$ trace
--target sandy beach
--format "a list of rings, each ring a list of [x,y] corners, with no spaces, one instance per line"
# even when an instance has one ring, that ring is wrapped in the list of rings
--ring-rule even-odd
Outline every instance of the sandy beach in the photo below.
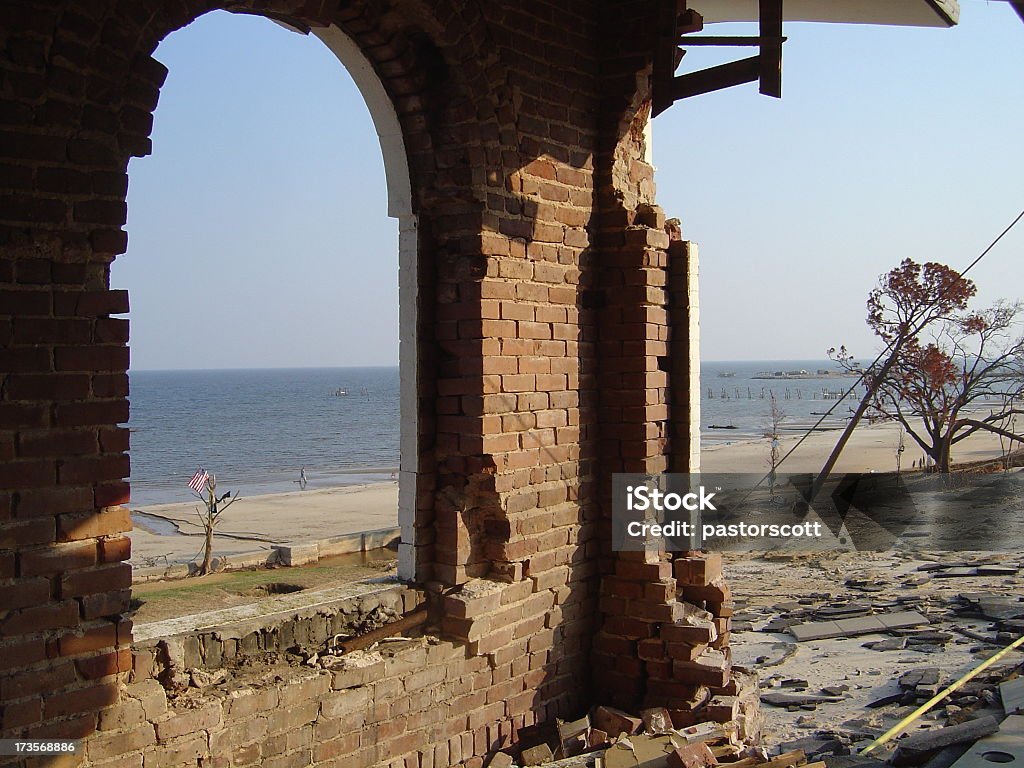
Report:
[[[900,428],[896,423],[889,422],[859,427],[855,430],[835,467],[835,472],[892,472],[896,470],[896,452],[900,437]],[[702,472],[766,472],[768,468],[769,445],[767,439],[753,439],[715,445],[704,448],[701,455]],[[841,435],[841,431],[836,429],[812,433],[780,466],[779,472],[817,472]],[[966,463],[1000,456],[999,438],[991,433],[979,432],[956,446],[953,456],[955,463]],[[902,470],[911,469],[915,460],[920,461],[924,453],[908,434],[904,438],[905,449],[902,459]],[[797,435],[780,438],[782,456],[789,452],[801,438]]]
[[[215,554],[229,557],[233,554],[271,549],[271,545],[315,541],[345,534],[397,526],[398,481],[243,497],[225,511],[215,537]],[[155,505],[133,509],[135,528],[132,532],[132,562],[136,567],[155,566],[189,561],[202,547],[202,530],[197,515],[198,501]],[[176,528],[177,534],[161,535]]]
[[[398,481],[387,482],[255,496],[241,498],[225,512],[215,538],[215,554],[229,557],[245,552],[270,551],[272,545],[309,542],[349,533],[397,526]],[[198,503],[194,501],[134,508],[135,529],[131,534],[133,545],[132,563],[137,567],[158,566],[191,561],[201,549],[202,531],[196,513]],[[900,429],[893,423],[865,426],[855,432],[835,469],[839,472],[894,471]],[[703,472],[738,472],[759,473],[767,471],[768,442],[763,439],[713,445],[702,452]],[[781,472],[816,472],[841,433],[837,430],[814,433],[786,460]],[[960,445],[954,458],[961,463],[1000,455],[998,438],[980,433]],[[902,467],[906,469],[923,454],[907,437]],[[792,436],[780,439],[784,454],[800,439]]]

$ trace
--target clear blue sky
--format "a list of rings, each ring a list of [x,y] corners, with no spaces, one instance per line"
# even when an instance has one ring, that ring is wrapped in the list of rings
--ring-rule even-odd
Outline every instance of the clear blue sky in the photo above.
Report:
[[[864,325],[864,298],[880,274],[907,256],[965,266],[1024,206],[1024,25],[1005,3],[963,0],[961,26],[954,30],[789,24],[782,101],[761,97],[753,84],[680,102],[654,121],[654,146],[659,202],[701,246],[702,357],[709,359],[820,359],[827,347],[844,343],[862,357],[876,348]],[[397,362],[397,224],[386,216],[385,182],[377,139],[361,97],[337,59],[316,38],[299,36],[260,18],[213,13],[166,39],[155,54],[170,70],[156,115],[153,156],[130,164],[129,251],[115,262],[112,283],[131,290],[133,369],[361,365],[391,365]],[[1020,296],[1024,278],[1024,223],[971,273],[979,285],[979,303]],[[687,67],[703,65],[698,55],[687,55]]]

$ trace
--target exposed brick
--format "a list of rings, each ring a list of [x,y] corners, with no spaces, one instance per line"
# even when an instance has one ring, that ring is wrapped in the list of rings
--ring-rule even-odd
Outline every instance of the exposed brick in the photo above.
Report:
[[[130,559],[131,553],[131,539],[126,536],[118,538],[105,539],[100,542],[100,561],[106,563],[112,563]]]
[[[59,643],[59,651],[62,656],[69,656],[101,650],[115,646],[117,642],[116,627],[108,622],[76,634],[66,634],[61,637]]]
[[[10,734],[16,730],[39,722],[42,717],[42,699],[38,695],[34,697],[0,705],[0,730]]]
[[[0,671],[4,670],[28,667],[46,658],[46,649],[44,640],[40,637],[34,637],[23,640],[18,640],[0,645]]]
[[[55,541],[55,527],[53,519],[35,519],[22,522],[5,523],[0,529],[0,549],[19,549],[30,546],[48,544]]]
[[[94,541],[82,544],[70,544],[43,550],[34,550],[25,553],[19,557],[19,570],[25,578],[31,575],[48,575],[78,568],[85,568],[96,564],[96,545]],[[44,519],[39,522],[52,524],[52,520]]]
[[[131,530],[130,511],[125,507],[108,507],[94,512],[75,514],[63,514],[58,517],[58,535],[60,541],[71,541],[104,536],[114,536]]]
[[[60,593],[62,598],[80,597],[84,595],[91,595],[128,588],[131,584],[131,566],[125,563],[118,563],[93,569],[83,570],[78,570],[65,574],[60,581]]]
[[[38,694],[47,694],[64,688],[76,682],[75,667],[69,663],[64,663],[44,669],[39,669],[20,671],[16,671],[11,675],[0,678],[0,700],[6,701]]]
[[[50,597],[50,583],[48,579],[42,578],[22,578],[6,585],[0,585],[0,605],[6,610],[15,610],[47,602]]]
[[[0,290],[0,313],[15,316],[48,316],[51,312],[51,291],[41,289],[13,290]]]
[[[52,629],[75,627],[79,620],[79,605],[74,601],[65,601],[58,603],[52,603],[28,608],[8,614],[6,618],[0,620],[0,637],[10,637],[24,634],[28,632],[40,632]]]
[[[71,403],[56,406],[56,425],[64,427],[88,426],[92,425],[105,426],[123,423],[127,422],[129,417],[127,400],[115,400],[110,401]]]
[[[58,482],[62,485],[81,485],[99,482],[118,480],[129,475],[130,469],[130,461],[127,454],[106,455],[63,459],[58,461]]]
[[[115,703],[118,699],[118,690],[114,683],[81,688],[61,693],[52,694],[44,699],[44,714],[48,719],[81,713],[92,712]]]

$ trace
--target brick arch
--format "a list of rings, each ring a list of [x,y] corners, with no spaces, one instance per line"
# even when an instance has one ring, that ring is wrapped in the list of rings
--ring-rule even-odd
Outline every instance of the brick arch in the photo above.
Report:
[[[402,404],[419,403],[412,425],[403,417],[400,517],[403,533],[399,571],[407,578],[430,578],[436,555],[433,535],[417,536],[417,531],[443,525],[462,527],[449,500],[454,497],[460,509],[490,504],[486,468],[482,482],[469,476],[487,462],[465,456],[480,452],[462,439],[459,449],[437,434],[431,407],[436,384],[425,375],[437,368],[432,341],[433,303],[456,300],[464,313],[466,301],[477,302],[476,292],[436,287],[438,274],[463,281],[481,269],[474,245],[486,224],[486,196],[482,168],[484,135],[498,135],[498,110],[511,104],[504,89],[490,87],[494,68],[486,26],[477,3],[458,8],[446,1],[432,4],[414,0],[385,12],[375,3],[355,2],[329,12],[297,0],[157,4],[151,16],[141,12],[130,18],[108,14],[94,40],[94,54],[115,39],[134,51],[127,67],[112,69],[110,97],[125,93],[119,136],[120,162],[150,152],[149,131],[166,70],[151,55],[160,40],[212,10],[261,15],[317,36],[347,64],[366,68],[360,84],[380,136],[388,181],[390,213],[400,219],[400,301],[402,345],[414,349],[402,351]],[[111,258],[126,248],[124,232],[110,231]],[[447,558],[447,573],[462,565],[458,551]],[[437,472],[440,481],[419,483],[418,476]],[[444,491],[435,505],[433,489]]]
[[[254,12],[297,25],[337,25],[368,59],[395,109],[408,159],[411,213],[417,214],[420,259],[414,281],[420,289],[419,396],[423,403],[416,450],[422,453],[420,471],[431,474],[444,461],[442,488],[466,488],[465,448],[448,449],[437,436],[432,401],[436,389],[433,323],[439,296],[467,304],[457,285],[476,274],[486,207],[480,148],[489,129],[496,133],[498,100],[470,89],[486,87],[485,57],[473,55],[487,40],[452,9],[431,14],[420,3],[409,13],[380,14],[373,3],[351,4],[324,18],[308,12],[309,3],[115,2],[63,4],[40,12],[25,5],[24,28],[40,42],[25,46],[18,84],[26,112],[14,114],[26,136],[8,150],[19,160],[30,158],[33,189],[0,214],[0,241],[6,246],[0,281],[18,285],[17,296],[5,296],[5,309],[17,314],[17,339],[43,347],[21,349],[3,361],[27,372],[22,381],[7,382],[4,398],[49,400],[48,405],[7,407],[2,424],[15,430],[9,445],[17,464],[0,471],[0,496],[0,516],[18,520],[0,544],[19,553],[0,556],[0,567],[26,579],[19,587],[18,613],[2,621],[6,636],[30,635],[23,646],[8,646],[13,664],[26,666],[25,681],[5,682],[35,697],[33,665],[52,659],[41,683],[58,694],[4,711],[3,729],[48,727],[65,737],[86,736],[96,725],[96,711],[118,700],[118,683],[112,676],[131,669],[131,622],[123,620],[130,594],[128,498],[128,430],[128,380],[127,320],[111,316],[128,312],[127,293],[109,290],[109,264],[127,249],[126,202],[128,160],[151,152],[150,131],[166,69],[151,57],[161,39],[210,10]],[[412,505],[421,514],[410,527],[428,531],[435,523],[432,483]],[[414,575],[428,579],[435,551],[428,535]],[[0,319],[0,339],[13,332],[11,323]],[[7,456],[8,443],[0,440],[0,459]]]
[[[301,764],[481,766],[483,758],[541,719],[579,715],[595,667],[615,674],[593,680],[594,691],[615,691],[616,700],[665,696],[667,662],[645,667],[633,620],[659,625],[678,606],[666,563],[639,563],[611,557],[605,485],[612,471],[667,462],[664,367],[675,353],[666,342],[665,266],[669,256],[661,215],[637,189],[650,174],[637,133],[647,93],[649,2],[433,0],[267,0],[239,2],[180,0],[12,0],[0,16],[17,33],[0,41],[5,71],[0,106],[3,203],[0,214],[0,596],[14,609],[0,615],[0,729],[74,738],[105,720],[113,727],[90,742],[109,754],[154,755],[167,743],[193,739],[205,716],[178,708],[170,717],[185,735],[137,748],[108,711],[131,664],[131,626],[121,620],[131,591],[127,557],[127,430],[127,327],[127,295],[109,291],[108,265],[127,245],[124,226],[127,158],[148,153],[152,114],[166,70],[150,57],[162,37],[210,9],[259,13],[299,27],[336,24],[366,57],[396,110],[409,163],[410,207],[417,217],[420,381],[419,468],[430,485],[416,501],[417,576],[428,584],[446,643],[378,682],[289,681],[268,689],[275,709],[310,703],[330,742]],[[427,702],[408,719],[388,709],[395,686],[424,686],[402,701]],[[225,709],[225,721],[208,729],[210,746],[241,721]],[[352,711],[374,717],[363,726],[340,725]],[[715,616],[720,645],[729,622]]]

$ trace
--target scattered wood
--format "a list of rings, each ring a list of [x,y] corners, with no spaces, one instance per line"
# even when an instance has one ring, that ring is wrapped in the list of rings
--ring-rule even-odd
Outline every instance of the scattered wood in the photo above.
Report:
[[[1011,715],[1004,720],[998,732],[983,738],[971,745],[961,758],[951,768],[987,768],[992,765],[1002,763],[1019,766],[1024,762],[1024,715]]]
[[[761,695],[761,701],[775,706],[786,707],[836,702],[842,701],[844,697],[807,693],[795,693],[769,692]]]
[[[986,716],[981,718],[956,725],[952,725],[915,734],[900,741],[892,760],[893,764],[898,766],[922,763],[931,754],[946,746],[972,742],[999,731],[999,722],[993,716]]]
[[[428,613],[426,609],[421,609],[409,614],[398,620],[366,633],[350,639],[342,641],[338,644],[338,651],[342,654],[357,650],[365,650],[380,641],[408,631],[426,623],[428,619]]]

